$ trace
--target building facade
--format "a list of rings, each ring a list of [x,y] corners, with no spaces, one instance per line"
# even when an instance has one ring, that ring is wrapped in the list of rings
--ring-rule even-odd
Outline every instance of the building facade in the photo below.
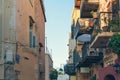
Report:
[[[114,65],[116,65],[116,59],[118,64],[119,64],[119,58],[108,46],[109,41],[114,34],[120,32],[120,27],[119,20],[120,16],[119,13],[120,7],[119,0],[75,0],[75,3],[72,15],[74,15],[74,17],[72,17],[72,24],[71,28],[72,40],[73,38],[76,42],[76,45],[72,54],[73,54],[73,63],[74,67],[76,70],[76,80],[119,80],[119,76],[120,74],[115,72]],[[112,25],[112,28],[111,25],[111,21],[118,21],[118,23],[116,22],[117,24]],[[76,9],[77,7],[78,12],[75,12],[74,9]],[[76,16],[78,17],[75,17]]]
[[[45,80],[50,80],[50,73],[52,72],[53,66],[53,62],[52,58],[50,54],[45,54]]]
[[[14,67],[14,63],[13,59],[16,52],[16,43],[15,45],[16,41],[15,35],[16,25],[16,19],[14,15],[16,14],[15,9],[16,11],[16,5],[15,7],[16,1],[12,1],[6,0],[7,1],[1,0],[0,3],[1,4],[0,7],[1,5],[0,12],[0,31],[1,29],[0,34],[0,57],[1,55],[0,60],[0,71],[1,71],[0,75],[0,79],[6,79],[10,77],[12,78],[10,79],[15,79],[13,78],[15,74]],[[12,64],[10,65],[6,64],[8,63]],[[7,72],[10,71],[10,73]],[[8,75],[10,76],[7,76]]]
[[[0,21],[1,35],[0,35],[1,55],[1,61],[0,59],[2,69],[1,70],[0,79],[8,79],[17,80],[15,79],[22,80],[45,80],[45,47],[45,25],[46,19],[45,14],[44,5],[42,0],[25,0],[27,1],[22,0],[18,1],[14,0],[1,0]]]

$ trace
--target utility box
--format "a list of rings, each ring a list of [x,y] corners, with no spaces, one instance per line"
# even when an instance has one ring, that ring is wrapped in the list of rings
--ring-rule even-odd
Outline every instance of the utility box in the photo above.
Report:
[[[5,63],[8,64],[13,64],[14,62],[14,58],[12,50],[7,50],[5,54]]]

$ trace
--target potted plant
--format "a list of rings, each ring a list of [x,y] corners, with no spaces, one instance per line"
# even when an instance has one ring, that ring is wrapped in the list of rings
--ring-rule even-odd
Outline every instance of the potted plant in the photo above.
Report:
[[[58,71],[57,70],[53,68],[50,74],[50,80],[57,80],[58,76]]]
[[[98,18],[98,13],[93,11],[89,12],[92,14],[93,18],[96,18],[94,19]]]
[[[109,23],[109,27],[110,31],[115,32],[119,32],[120,31],[119,20],[111,20]]]
[[[120,34],[116,34],[112,36],[109,42],[108,47],[112,49],[114,53],[115,52],[120,58]]]

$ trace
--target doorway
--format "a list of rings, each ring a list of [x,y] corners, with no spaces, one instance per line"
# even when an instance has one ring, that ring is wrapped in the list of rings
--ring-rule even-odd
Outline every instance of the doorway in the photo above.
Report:
[[[116,80],[114,76],[112,75],[108,75],[103,79],[106,80]]]

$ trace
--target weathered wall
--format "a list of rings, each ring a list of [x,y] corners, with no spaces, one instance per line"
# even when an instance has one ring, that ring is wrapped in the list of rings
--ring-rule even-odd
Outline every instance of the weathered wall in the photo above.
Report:
[[[1,64],[2,61],[1,59],[2,57],[2,0],[0,0],[0,65],[1,65],[0,68],[3,68],[1,69],[0,70],[0,79],[3,79],[4,73],[3,69],[4,71],[3,66],[2,64],[1,66],[2,62]]]
[[[39,0],[34,0],[36,1],[30,0],[18,0],[17,3],[17,7],[16,11],[17,15],[16,14],[17,22],[16,28],[17,26],[16,33],[16,38],[18,42],[18,53],[21,57],[20,60],[20,64],[16,64],[16,69],[21,72],[20,73],[18,76],[19,79],[24,80],[38,80],[39,77],[39,80],[45,80],[45,47],[44,49],[45,45],[45,21],[41,6],[41,2],[40,4]],[[34,32],[36,34],[37,38],[37,46],[36,44],[37,53],[38,55],[36,56],[34,55],[30,52],[25,52],[21,51],[26,48],[23,47],[28,47],[29,49],[30,43],[29,45],[30,41],[29,38],[30,40],[29,33],[30,29],[29,20],[29,16],[31,16],[35,22],[33,26]],[[38,50],[40,41],[42,43],[43,47],[42,46],[40,53]],[[30,60],[25,60],[24,57],[28,57],[29,59]],[[24,45],[26,46],[21,46],[21,44]],[[38,58],[39,56],[39,60],[38,62]],[[39,71],[43,70],[42,71],[42,72]]]
[[[114,77],[116,79],[114,80],[119,80],[120,78],[120,74],[115,73],[115,71],[113,67],[114,66],[110,66],[103,68],[99,70],[99,80],[108,80],[104,78],[109,75],[110,75]]]
[[[26,48],[25,47],[29,48],[30,43],[29,40],[30,42],[29,33],[30,29],[29,16],[31,16],[35,22],[34,11],[34,1],[31,6],[30,0],[17,0],[16,18],[16,39],[18,43],[18,48],[17,52],[20,56],[20,63],[18,64],[16,64],[16,70],[17,70],[21,73],[19,74],[18,75],[18,79],[23,80],[37,80],[38,78],[38,57],[32,54],[32,52],[25,52],[22,50]],[[25,58],[24,57],[30,58],[27,61]],[[34,25],[33,27],[35,27]],[[23,46],[24,45],[26,46]]]
[[[0,67],[1,68],[0,71],[0,79],[4,79],[4,71],[5,73],[6,71],[5,76],[9,77],[7,78],[11,77],[12,80],[14,75],[13,67],[15,65],[10,65],[12,69],[11,70],[10,72],[6,67],[10,68],[9,67],[9,66],[5,64],[4,63],[6,58],[4,58],[5,54],[5,51],[9,50],[8,49],[12,51],[12,52],[14,55],[16,51],[15,36],[15,31],[16,27],[15,29],[16,23],[16,19],[14,15],[17,13],[15,12],[16,6],[16,1],[14,0],[0,0],[0,48],[1,46],[0,52],[1,50],[0,54],[1,52],[0,57],[1,55],[0,64],[1,64]],[[6,74],[8,72],[12,73],[11,74],[11,75]],[[2,47],[1,45],[2,43]]]

